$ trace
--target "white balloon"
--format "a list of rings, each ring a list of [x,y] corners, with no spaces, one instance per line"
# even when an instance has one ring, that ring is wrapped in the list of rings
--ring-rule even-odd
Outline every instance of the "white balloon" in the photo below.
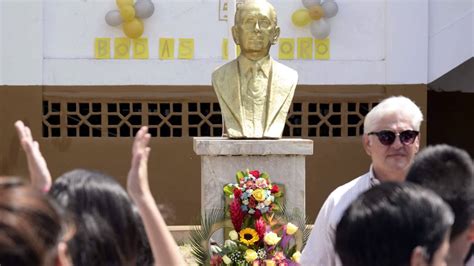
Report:
[[[302,0],[302,4],[307,8],[311,8],[309,7],[316,5],[320,5],[321,1],[322,0]]]
[[[136,16],[143,19],[150,17],[154,12],[155,8],[153,2],[152,4],[151,0],[139,0],[135,3],[134,7],[135,7]]]
[[[111,11],[110,11],[106,14],[105,19],[106,23],[111,26],[116,26],[120,25],[123,21],[119,11],[117,10],[113,10]]]
[[[324,19],[322,18],[318,20],[316,20],[311,22],[310,27],[311,34],[312,34],[315,39],[324,39],[328,37],[330,32],[330,26],[328,22]]]
[[[338,6],[336,2],[332,1],[324,1],[321,6],[324,11],[324,17],[329,18],[333,17],[337,14],[338,10]]]

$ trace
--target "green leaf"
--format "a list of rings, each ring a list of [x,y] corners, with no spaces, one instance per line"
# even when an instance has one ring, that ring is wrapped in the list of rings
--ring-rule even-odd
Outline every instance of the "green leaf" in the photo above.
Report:
[[[291,257],[296,251],[297,246],[295,245],[294,245],[285,253],[288,254],[290,258],[291,258]]]
[[[249,216],[247,216],[244,220],[244,224],[243,222],[244,228],[248,227],[252,227],[253,223],[254,225],[253,219]]]
[[[224,187],[224,192],[226,196],[229,196],[233,195],[234,186],[231,184],[229,184]]]
[[[266,172],[262,172],[264,173],[261,173],[260,177],[265,179],[268,180],[270,178],[268,174]]]
[[[200,220],[201,226],[199,227],[195,227],[190,233],[190,237],[189,241],[191,246],[192,252],[196,262],[200,265],[208,265],[209,259],[209,247],[207,246],[211,237],[213,226],[214,225],[224,220],[224,211],[221,209],[213,209],[202,216]]]
[[[237,183],[240,183],[240,180],[244,178],[245,174],[243,171],[238,171],[236,175],[236,179]]]
[[[275,203],[275,204],[272,210],[274,213],[280,211],[281,209],[280,205],[276,202]]]

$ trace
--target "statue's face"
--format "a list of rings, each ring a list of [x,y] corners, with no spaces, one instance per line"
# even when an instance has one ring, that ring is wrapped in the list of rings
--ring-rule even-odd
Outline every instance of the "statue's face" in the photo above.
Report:
[[[270,46],[276,42],[278,38],[280,30],[272,17],[272,11],[270,5],[260,2],[256,2],[245,7],[236,15],[240,15],[240,18],[238,18],[237,23],[233,28],[233,36],[236,44],[240,45],[241,51],[243,55],[248,57],[247,55],[252,54],[251,58],[255,58],[257,59],[267,55],[269,52]]]

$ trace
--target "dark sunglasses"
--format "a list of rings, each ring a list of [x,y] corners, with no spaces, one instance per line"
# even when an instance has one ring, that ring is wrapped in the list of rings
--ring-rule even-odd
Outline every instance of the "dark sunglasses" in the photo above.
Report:
[[[406,130],[401,132],[400,133],[387,130],[381,130],[383,131],[375,132],[371,132],[367,134],[370,135],[376,135],[381,144],[388,146],[392,145],[394,142],[396,138],[396,136],[399,136],[400,142],[405,145],[413,144],[416,138],[419,134],[419,131],[410,130]]]

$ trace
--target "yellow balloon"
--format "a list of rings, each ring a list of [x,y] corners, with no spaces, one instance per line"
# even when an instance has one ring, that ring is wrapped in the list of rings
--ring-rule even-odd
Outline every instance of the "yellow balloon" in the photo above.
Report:
[[[309,13],[308,9],[297,9],[292,15],[292,21],[294,25],[301,27],[306,25],[310,23],[311,19],[309,15]]]
[[[123,20],[127,22],[130,21],[132,21],[135,17],[135,10],[133,6],[128,6],[122,6],[120,9],[120,14]]]
[[[125,22],[123,25],[123,30],[126,36],[133,39],[138,38],[143,34],[144,30],[144,26],[143,22],[139,19],[138,18],[134,18],[134,19],[128,22]]]
[[[121,8],[123,6],[133,6],[134,2],[133,4],[133,0],[116,0],[116,3],[119,8]]]
[[[309,8],[309,14],[310,18],[314,20],[318,20],[322,18],[324,15],[324,11],[321,5],[314,5]]]

